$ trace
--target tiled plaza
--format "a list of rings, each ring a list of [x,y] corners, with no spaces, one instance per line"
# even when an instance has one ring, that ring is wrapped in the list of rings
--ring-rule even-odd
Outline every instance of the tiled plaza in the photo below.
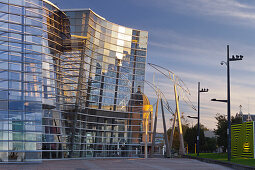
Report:
[[[214,169],[220,170],[231,169],[226,167],[215,164],[211,164],[191,159],[181,159],[175,158],[171,159],[157,158],[151,158],[146,160],[144,159],[106,159],[84,160],[76,160],[44,161],[40,164],[12,164],[0,165],[0,170],[4,169],[11,170],[15,169],[22,170],[169,170],[167,169],[174,170],[187,170],[185,169],[192,170],[216,170]]]

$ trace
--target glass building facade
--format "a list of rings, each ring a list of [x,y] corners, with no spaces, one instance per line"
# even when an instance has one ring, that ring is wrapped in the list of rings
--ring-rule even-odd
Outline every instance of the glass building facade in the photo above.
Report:
[[[129,28],[112,23],[101,17],[89,9],[73,10],[62,10],[47,0],[0,0],[0,139],[0,162],[36,162],[45,159],[58,159],[88,157],[137,157],[141,149],[143,130],[143,93],[148,32]]]

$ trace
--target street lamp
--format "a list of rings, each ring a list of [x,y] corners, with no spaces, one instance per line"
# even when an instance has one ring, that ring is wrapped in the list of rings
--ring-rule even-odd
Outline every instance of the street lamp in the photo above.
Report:
[[[200,93],[207,92],[209,91],[209,89],[205,89],[205,88],[200,89],[200,82],[198,82],[198,115],[197,117],[189,116],[186,117],[196,119],[198,120],[197,127],[197,156],[199,156],[199,144],[200,128]]]
[[[232,160],[231,159],[231,130],[230,132],[231,128],[231,123],[230,102],[230,74],[229,61],[235,61],[242,60],[243,58],[243,57],[241,54],[240,56],[236,55],[236,58],[233,54],[231,59],[230,57],[229,59],[229,45],[227,45],[227,100],[228,116],[228,127],[227,131],[228,141],[228,161]]]
[[[223,100],[211,99],[211,101],[222,102],[227,103],[227,100]]]
[[[197,156],[199,156],[199,143],[200,129],[200,93],[203,92],[201,93],[205,92],[208,92],[209,90],[210,89],[206,89],[204,88],[200,89],[200,82],[198,82],[198,115],[197,120],[198,118],[197,134]]]
[[[187,116],[188,118],[197,119],[199,118],[195,116]],[[196,143],[195,145],[195,154],[197,150],[196,147]],[[199,133],[196,135],[199,136]],[[199,132],[198,129],[197,132]],[[193,125],[192,126],[193,128]],[[188,154],[188,151],[187,152]]]
[[[213,101],[226,102],[227,104],[227,116],[228,120],[227,137],[227,141],[228,147],[227,145],[228,157],[228,161],[232,160],[231,159],[231,122],[230,105],[230,67],[229,62],[232,61],[236,61],[244,59],[242,55],[232,55],[232,58],[229,57],[229,45],[227,45],[227,62],[223,61],[222,60],[221,65],[226,64],[227,68],[227,100],[218,100],[214,99],[210,100]]]
[[[189,118],[198,119],[198,117],[192,116],[186,116]]]

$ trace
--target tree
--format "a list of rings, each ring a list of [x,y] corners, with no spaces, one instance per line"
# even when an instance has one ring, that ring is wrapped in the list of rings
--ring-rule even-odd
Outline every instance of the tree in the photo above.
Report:
[[[182,122],[183,135],[185,148],[186,147],[188,143],[189,152],[195,152],[195,145],[197,142],[197,125],[196,125],[193,127],[189,127],[189,123],[187,119],[186,120],[182,112],[181,118]],[[215,142],[213,147],[213,142],[214,140],[210,138],[209,139],[205,138],[204,133],[204,131],[208,130],[204,125],[200,124],[200,151],[203,152],[213,152],[207,147],[211,147],[214,152],[217,144]],[[179,138],[179,134],[177,126],[175,129],[173,140],[172,149],[178,152],[180,143]],[[171,134],[172,130],[170,127],[167,132],[168,139],[170,139]],[[173,119],[170,119],[170,121],[173,121]],[[208,144],[205,143],[208,142]]]
[[[179,149],[180,144],[179,135],[178,127],[175,127],[174,137],[173,138],[172,149],[173,149],[177,152]],[[183,134],[185,134],[186,130],[189,128],[187,124],[183,124],[182,126]],[[172,133],[172,128],[169,128],[167,131],[168,140],[170,141],[171,131]],[[185,140],[184,141],[185,143]]]
[[[217,144],[218,146],[222,147],[224,153],[225,151],[226,153],[227,143],[227,130],[228,126],[227,119],[225,115],[222,115],[218,113],[215,118],[216,118],[217,122],[216,129],[214,131],[216,136]],[[242,123],[242,119],[237,114],[234,118],[234,116],[231,117],[231,123],[234,124]]]
[[[216,138],[212,137],[213,138],[205,137],[205,140],[204,145],[201,146],[201,150],[202,152],[211,153],[215,151],[216,151],[217,147],[216,146]]]
[[[176,125],[173,138],[172,149],[176,151],[177,152],[178,152],[180,143],[179,136],[178,126],[178,122],[176,122]],[[189,127],[189,124],[187,120],[187,118],[186,120],[183,114],[183,111],[181,116],[182,126],[183,133],[184,135],[186,131]],[[169,128],[167,131],[168,140],[170,141],[171,131],[172,133],[172,128]],[[171,117],[170,121],[172,122],[173,120]],[[184,142],[185,146],[187,145]]]
[[[188,143],[188,149],[191,154],[191,152],[194,153],[195,151],[195,144],[197,144],[197,124],[193,127],[191,127],[187,128],[185,133],[184,134],[184,139],[186,146]],[[199,139],[200,151],[203,151],[204,146],[205,142],[204,130],[206,129],[208,128],[206,128],[202,125],[200,123],[200,130]]]
[[[192,127],[187,129],[185,134],[184,135],[185,146],[187,146],[188,143],[188,147],[189,153],[194,153],[195,151],[196,138],[197,134],[197,128]]]
[[[215,118],[216,118],[217,122],[216,129],[214,130],[215,136],[216,134],[217,145],[221,147],[222,147],[224,153],[225,151],[226,153],[227,143],[227,121],[226,116],[222,115],[218,113]]]
[[[242,117],[237,114],[236,114],[235,118],[233,115],[231,118],[231,124],[233,125],[234,124],[238,124],[242,123]]]

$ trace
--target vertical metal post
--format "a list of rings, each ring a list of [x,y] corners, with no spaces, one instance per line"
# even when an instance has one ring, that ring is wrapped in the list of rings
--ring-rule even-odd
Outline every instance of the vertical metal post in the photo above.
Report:
[[[229,45],[227,45],[227,114],[228,112],[227,116],[228,120],[227,137],[227,141],[228,147],[227,145],[228,157],[228,161],[232,160],[231,159],[231,129],[230,131],[231,127],[231,122],[230,105],[230,76],[229,59]]]
[[[179,153],[182,155],[186,154],[185,153],[184,145],[183,134],[182,128],[181,119],[179,108],[179,102],[178,97],[176,84],[174,75],[173,74],[174,84],[175,99],[176,103],[176,110],[178,118],[179,135],[180,144]]]
[[[187,151],[186,151],[188,155],[188,143],[187,145]]]
[[[166,149],[166,156],[169,157],[170,157],[170,152],[168,140],[166,128],[166,124],[165,119],[164,110],[162,98],[159,100],[161,100],[161,104],[162,114],[163,122],[164,134]]]
[[[145,159],[149,158],[148,157],[147,153],[148,149],[147,142],[148,128],[147,130],[148,123],[148,119],[146,115],[145,126],[146,130],[145,137]]]
[[[197,132],[197,156],[199,156],[199,142],[200,138],[199,140],[200,134],[200,82],[198,82],[198,117]]]
[[[196,153],[196,142],[195,144],[195,155]]]
[[[113,109],[115,112],[117,108],[117,104],[118,90],[119,83],[120,71],[120,62],[121,62],[118,58],[117,60],[118,63],[117,68],[116,81],[115,88],[114,103]]]
[[[152,140],[152,146],[150,155],[152,158],[152,156],[154,153],[155,147],[154,149],[155,145],[155,139],[156,133],[157,123],[158,111],[159,99],[159,95],[158,93],[158,97],[157,101],[155,114],[154,125],[153,133]]]
[[[174,135],[176,122],[177,112],[175,112],[174,117],[174,121],[173,122],[171,134],[170,139],[170,150],[172,150],[173,139]]]

